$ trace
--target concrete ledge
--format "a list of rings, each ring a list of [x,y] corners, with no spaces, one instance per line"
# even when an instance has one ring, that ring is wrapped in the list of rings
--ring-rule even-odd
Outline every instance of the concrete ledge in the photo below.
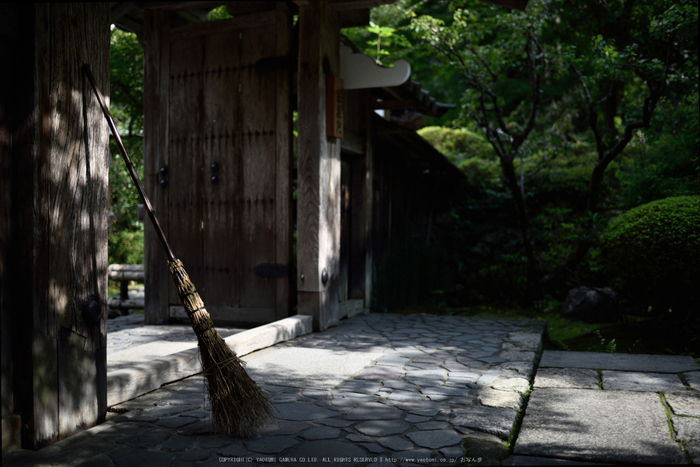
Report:
[[[193,347],[170,354],[165,354],[161,357],[145,362],[134,361],[133,365],[113,371],[108,370],[107,379],[107,403],[109,407],[139,396],[156,389],[163,385],[202,372],[198,348],[195,344]],[[224,340],[240,357],[258,350],[310,333],[312,329],[312,317],[296,315],[230,336]]]

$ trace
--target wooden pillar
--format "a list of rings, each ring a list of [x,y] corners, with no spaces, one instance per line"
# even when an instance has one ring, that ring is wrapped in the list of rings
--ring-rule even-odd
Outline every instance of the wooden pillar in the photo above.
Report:
[[[341,190],[340,139],[326,137],[326,83],[328,75],[339,75],[340,24],[338,14],[329,8],[326,0],[299,2],[299,35],[298,94],[298,152],[297,227],[298,313],[313,316],[314,330],[321,330],[337,325],[339,320],[338,291],[340,247],[340,214]]]
[[[104,421],[107,407],[106,375],[108,170],[108,127],[92,90],[80,67],[87,62],[104,94],[109,97],[109,42],[110,8],[107,3],[24,3],[20,8],[16,51],[7,69],[12,71],[14,105],[10,107],[12,184],[10,194],[11,235],[3,249],[8,253],[4,266],[9,273],[2,315],[9,314],[12,343],[14,406],[21,419],[22,448],[36,449]]]
[[[167,214],[165,195],[160,185],[161,178],[167,182],[167,173],[161,174],[160,169],[169,165],[167,146],[168,131],[167,118],[168,114],[169,78],[161,75],[161,70],[168,70],[169,50],[169,27],[163,10],[144,9],[144,25],[143,29],[144,57],[144,188],[160,220]],[[165,323],[169,318],[168,290],[171,280],[167,265],[167,259],[154,227],[149,220],[145,220],[144,231],[144,287],[145,291],[144,316],[146,324]],[[168,223],[161,220],[161,225],[167,238],[169,238]]]
[[[373,181],[374,177],[374,155],[375,131],[372,122],[372,117],[375,111],[369,106],[372,99],[371,92],[367,91],[364,96],[364,103],[363,107],[365,130],[365,152],[364,175],[364,240],[365,250],[364,277],[365,281],[364,292],[364,306],[369,309],[372,305],[372,286],[375,272],[374,271],[373,238],[372,231],[374,227],[372,223],[374,206],[374,199],[373,195],[374,191]]]

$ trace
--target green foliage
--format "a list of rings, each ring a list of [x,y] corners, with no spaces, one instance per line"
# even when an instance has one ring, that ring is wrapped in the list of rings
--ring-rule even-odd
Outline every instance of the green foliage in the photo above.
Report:
[[[697,285],[700,281],[700,196],[683,196],[658,200],[638,207],[626,212],[610,223],[603,237],[602,253],[608,273],[621,281],[621,285],[632,291],[640,304],[645,307],[650,306],[664,312],[669,309],[697,311],[698,295]]]
[[[109,264],[143,264],[143,230],[129,231],[125,230],[109,232]]]
[[[661,106],[651,128],[643,133],[639,141],[625,159],[618,177],[622,187],[622,195],[624,206],[630,208],[656,200],[670,197],[700,194],[700,153],[699,134],[698,93],[696,84],[694,93],[690,94],[676,108],[668,102]]]
[[[135,34],[125,32],[115,28],[111,31],[110,50],[111,68],[110,81],[110,111],[114,118],[126,149],[140,178],[143,180],[143,50]],[[138,264],[143,263],[143,225],[137,219],[137,206],[141,201],[133,182],[119,153],[116,143],[110,138],[110,151],[113,156],[114,164],[109,171],[110,195],[110,214],[109,259],[110,263],[121,263]]]

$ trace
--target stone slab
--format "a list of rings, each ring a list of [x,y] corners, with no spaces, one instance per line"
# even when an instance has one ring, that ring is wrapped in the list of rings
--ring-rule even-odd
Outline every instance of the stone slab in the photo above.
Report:
[[[691,372],[683,373],[682,375],[693,390],[700,390],[700,371],[695,371]]]
[[[566,368],[539,368],[536,374],[533,387],[546,388],[546,387],[553,388],[588,389],[599,389],[598,382],[598,373],[593,370],[588,369]]]
[[[684,391],[668,392],[664,393],[667,402],[675,415],[683,415],[700,417],[700,392],[692,390],[691,391],[683,390]]]
[[[700,441],[700,419],[692,417],[673,417],[672,422],[674,430],[678,439],[685,441]]]
[[[700,370],[700,366],[689,356],[648,355],[644,354],[619,354],[584,352],[561,351],[545,350],[542,355],[539,368],[553,367],[558,368],[582,368],[602,370],[636,371],[641,372],[676,373],[687,371]]]
[[[510,438],[517,414],[515,410],[508,408],[497,408],[489,407],[471,406],[469,407],[457,409],[453,411],[454,418],[451,423],[456,427],[465,427],[492,434],[497,436],[504,440],[508,440]]]
[[[628,372],[604,370],[602,373],[602,385],[604,390],[623,391],[631,391],[654,392],[676,391],[685,389],[683,384],[676,374],[643,373],[639,372]]]
[[[514,455],[524,455],[562,458],[582,461],[667,464],[685,463],[685,458],[677,443],[670,438],[665,410],[658,395],[651,393],[624,391],[596,391],[581,389],[563,389],[535,388],[531,394],[527,409],[514,450]]]

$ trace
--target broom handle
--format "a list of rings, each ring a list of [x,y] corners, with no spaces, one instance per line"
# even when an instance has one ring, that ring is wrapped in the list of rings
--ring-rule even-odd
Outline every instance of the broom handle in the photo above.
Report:
[[[120,136],[104,98],[95,81],[88,64],[84,64],[82,68],[91,84],[96,95],[98,101],[119,149],[120,153],[126,164],[127,169],[133,180],[159,238],[168,256],[168,261],[174,261],[175,257],[171,249],[157,218],[154,210],[147,196],[130,158],[127,153]]]

